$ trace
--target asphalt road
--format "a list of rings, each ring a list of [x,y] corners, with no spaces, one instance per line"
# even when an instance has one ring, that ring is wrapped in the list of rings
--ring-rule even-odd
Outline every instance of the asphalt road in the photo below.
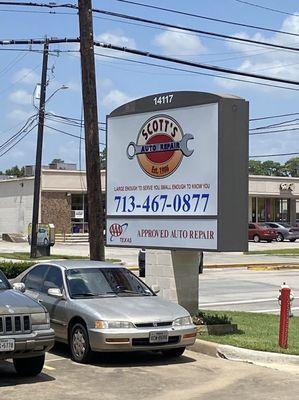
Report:
[[[298,375],[299,370],[283,372],[248,364],[218,359],[188,351],[178,360],[165,359],[160,354],[152,354],[106,355],[104,359],[97,357],[91,365],[82,365],[74,363],[69,359],[65,349],[58,349],[48,355],[44,373],[33,379],[18,378],[9,362],[0,362],[0,400],[24,400],[33,399],[56,400],[60,399],[69,400],[126,400],[139,399],[170,400],[240,400],[288,400],[297,398],[299,387]]]
[[[199,279],[199,293],[200,309],[224,310],[258,312],[279,313],[279,307],[277,298],[281,284],[285,282],[290,286],[295,296],[292,308],[294,315],[299,315],[299,270],[258,271],[250,270],[243,268],[226,268],[224,269],[206,269]]]

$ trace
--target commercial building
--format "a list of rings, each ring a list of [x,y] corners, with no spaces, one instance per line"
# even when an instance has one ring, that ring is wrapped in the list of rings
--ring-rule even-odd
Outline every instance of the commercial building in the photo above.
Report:
[[[39,218],[41,223],[54,223],[57,233],[88,232],[88,208],[86,191],[86,172],[75,170],[73,165],[68,169],[56,169],[50,168],[42,170],[41,179],[40,214]],[[299,178],[268,176],[249,176],[249,212],[248,219],[253,222],[280,221],[294,224],[299,221]],[[32,217],[34,179],[33,175],[20,178],[10,178],[0,181],[0,233],[22,233],[27,234],[27,229]],[[105,192],[105,171],[101,171],[101,177],[102,187]],[[233,218],[233,209],[231,217]]]

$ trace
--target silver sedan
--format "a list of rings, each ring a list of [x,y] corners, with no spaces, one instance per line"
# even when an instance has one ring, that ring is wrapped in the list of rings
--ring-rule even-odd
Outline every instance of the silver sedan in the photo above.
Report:
[[[56,340],[69,344],[73,360],[83,363],[88,361],[93,351],[131,351],[158,350],[167,356],[174,357],[181,356],[187,346],[194,344],[196,337],[196,329],[189,314],[183,307],[161,298],[139,278],[122,266],[93,261],[64,260],[47,262],[30,267],[13,281],[25,283],[26,294],[39,301],[47,308],[50,314],[51,324],[55,331]]]

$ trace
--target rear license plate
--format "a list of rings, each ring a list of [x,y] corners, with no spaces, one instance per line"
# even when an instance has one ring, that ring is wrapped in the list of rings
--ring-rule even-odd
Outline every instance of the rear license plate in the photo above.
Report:
[[[0,352],[13,351],[14,351],[15,347],[15,343],[14,339],[0,339]]]
[[[168,342],[168,332],[150,332],[149,338],[149,342],[152,343],[163,343]]]

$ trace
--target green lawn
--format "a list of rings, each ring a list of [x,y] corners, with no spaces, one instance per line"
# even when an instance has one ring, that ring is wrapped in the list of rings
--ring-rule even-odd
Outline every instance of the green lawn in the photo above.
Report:
[[[29,261],[39,260],[60,259],[78,259],[87,260],[90,258],[86,257],[79,256],[61,255],[54,255],[39,257],[35,259],[30,258],[30,254],[25,252],[14,252],[10,253],[0,253],[0,258],[12,259],[16,260]],[[122,260],[118,259],[106,259],[107,262],[119,262]]]
[[[241,312],[205,311],[205,314],[211,314],[226,315],[231,318],[232,322],[238,325],[238,333],[217,336],[205,334],[197,336],[204,340],[250,349],[265,351],[299,355],[299,317],[291,317],[289,324],[289,348],[286,350],[282,349],[278,346],[279,316],[259,313],[260,314]]]
[[[299,255],[299,247],[297,248],[282,249],[268,250],[254,251],[244,252],[245,255],[259,254],[278,255],[288,255],[292,256],[295,255]]]

